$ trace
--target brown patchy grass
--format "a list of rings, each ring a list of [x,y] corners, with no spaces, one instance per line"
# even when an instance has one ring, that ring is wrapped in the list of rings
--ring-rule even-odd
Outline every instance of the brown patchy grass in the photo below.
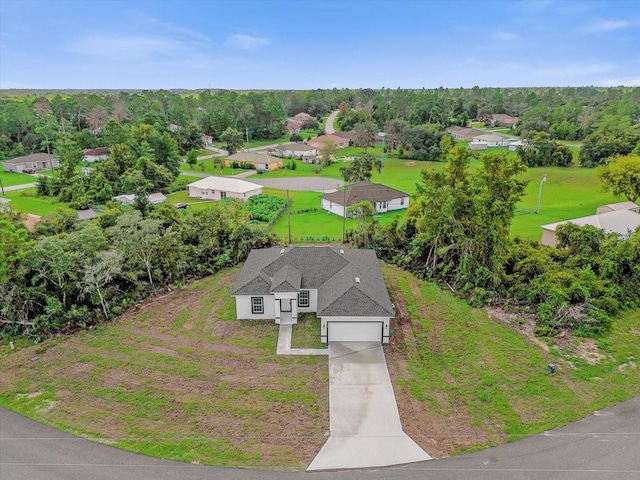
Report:
[[[328,424],[328,370],[326,358],[279,357],[275,355],[277,327],[273,322],[240,322],[233,319],[234,307],[229,292],[239,270],[235,269],[192,284],[149,302],[106,325],[65,339],[21,349],[3,358],[0,376],[0,403],[50,425],[144,453],[198,463],[288,469],[305,468],[324,443]]]

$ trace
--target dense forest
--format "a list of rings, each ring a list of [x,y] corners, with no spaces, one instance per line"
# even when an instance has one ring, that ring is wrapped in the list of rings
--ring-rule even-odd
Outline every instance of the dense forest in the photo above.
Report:
[[[242,144],[244,138],[282,140],[285,119],[303,111],[318,120],[332,110],[340,110],[336,123],[341,130],[355,130],[355,145],[370,147],[378,131],[386,132],[386,150],[400,158],[448,162],[444,171],[424,171],[418,191],[406,218],[383,228],[367,214],[349,235],[351,244],[375,248],[381,257],[434,280],[477,304],[504,302],[516,308],[532,308],[539,316],[539,334],[551,335],[567,328],[585,336],[605,333],[616,311],[640,304],[640,232],[622,240],[595,229],[569,227],[560,230],[558,250],[509,239],[509,226],[525,187],[517,176],[528,166],[550,165],[569,166],[573,160],[564,142],[580,142],[579,164],[584,167],[603,166],[601,177],[630,198],[638,185],[621,186],[640,160],[640,88],[475,88],[465,89],[405,90],[221,91],[181,92],[158,91],[16,95],[6,91],[0,97],[0,160],[37,152],[55,153],[62,165],[55,175],[39,177],[37,193],[55,197],[75,208],[104,203],[107,210],[93,223],[78,223],[75,216],[60,212],[45,217],[31,233],[24,228],[19,214],[0,213],[0,331],[10,334],[23,333],[39,336],[82,328],[113,317],[148,296],[243,261],[252,247],[273,244],[267,230],[250,222],[249,206],[225,200],[203,211],[178,211],[170,206],[154,207],[144,201],[146,193],[182,188],[175,181],[183,158],[202,146],[202,134],[229,145]],[[477,169],[471,169],[468,149],[456,145],[445,129],[452,125],[467,126],[473,121],[489,124],[497,112],[520,118],[513,131],[529,143],[517,155],[483,154]],[[89,174],[78,173],[84,149],[104,146],[110,149],[110,158],[97,164]],[[119,193],[137,193],[136,207],[130,210],[108,200]],[[623,164],[622,175],[614,171]]]

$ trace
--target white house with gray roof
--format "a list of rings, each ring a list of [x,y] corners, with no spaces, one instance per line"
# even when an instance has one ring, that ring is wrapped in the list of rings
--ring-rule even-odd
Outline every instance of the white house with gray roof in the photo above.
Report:
[[[359,341],[389,343],[390,320],[395,314],[382,274],[379,262],[373,250],[355,249],[344,247],[276,247],[265,249],[254,249],[250,253],[231,293],[236,302],[236,318],[241,319],[274,319],[276,323],[296,323],[300,312],[314,312],[321,320],[320,338],[323,343],[333,342]]]

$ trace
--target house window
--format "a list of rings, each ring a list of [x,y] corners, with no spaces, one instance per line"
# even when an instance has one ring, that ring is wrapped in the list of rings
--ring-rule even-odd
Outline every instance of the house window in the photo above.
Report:
[[[251,297],[252,313],[255,314],[263,314],[264,312],[264,308],[263,297]]]
[[[227,196],[227,192],[225,191],[221,191],[220,196],[221,199],[225,199]]]
[[[298,293],[298,306],[301,307],[309,307],[309,291],[305,290],[303,290]]]
[[[404,197],[401,197],[400,200],[400,205],[404,205]]]

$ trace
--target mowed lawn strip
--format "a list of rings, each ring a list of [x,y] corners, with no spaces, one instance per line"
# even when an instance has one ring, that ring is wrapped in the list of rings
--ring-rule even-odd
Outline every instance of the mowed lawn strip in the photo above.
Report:
[[[62,337],[4,355],[0,404],[55,427],[137,452],[185,461],[219,465],[290,469],[305,468],[325,441],[325,433],[328,429],[328,370],[326,357],[280,357],[275,355],[278,330],[273,321],[236,321],[233,299],[228,295],[238,273],[237,268],[194,283],[148,303],[110,323],[68,338]]]
[[[634,362],[640,355],[639,310],[629,312],[615,321],[613,331],[606,339],[601,339],[591,356],[577,358],[561,348],[553,346],[548,350],[499,320],[491,319],[484,310],[475,309],[429,282],[423,282],[396,267],[384,266],[383,271],[397,308],[411,318],[395,324],[387,356],[405,431],[433,456],[443,456],[473,450],[546,430],[583,417],[602,407],[622,401],[640,393],[640,371]],[[549,363],[554,363],[558,369],[552,374],[546,370]],[[600,363],[593,365],[587,363],[601,355]],[[587,345],[594,345],[594,340],[576,340]]]

